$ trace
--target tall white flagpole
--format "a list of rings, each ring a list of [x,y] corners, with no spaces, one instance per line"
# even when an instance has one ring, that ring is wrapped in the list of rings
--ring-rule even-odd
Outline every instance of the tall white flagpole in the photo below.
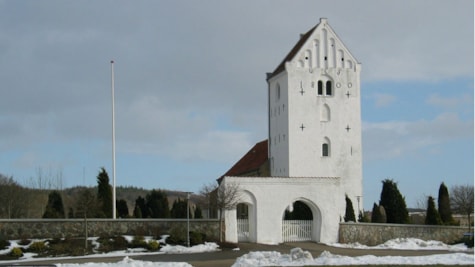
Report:
[[[112,106],[112,170],[113,182],[112,203],[113,201],[112,209],[113,219],[116,219],[116,170],[115,149],[115,106],[114,101],[115,103],[114,88],[114,62],[115,61],[111,60],[111,84]]]

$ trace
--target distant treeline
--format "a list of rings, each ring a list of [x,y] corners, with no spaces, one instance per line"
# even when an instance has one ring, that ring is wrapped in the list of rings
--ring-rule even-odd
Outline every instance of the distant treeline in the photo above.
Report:
[[[0,174],[0,219],[23,218],[110,218],[112,214],[112,188],[109,183],[108,175],[102,167],[97,177],[98,185],[93,187],[78,186],[62,189],[55,183],[50,183],[46,186],[29,187],[21,185],[11,177]],[[116,191],[116,218],[186,218],[187,197],[186,193],[159,189],[147,189],[130,186],[117,186]],[[189,201],[190,218],[202,218],[203,196],[192,194]]]

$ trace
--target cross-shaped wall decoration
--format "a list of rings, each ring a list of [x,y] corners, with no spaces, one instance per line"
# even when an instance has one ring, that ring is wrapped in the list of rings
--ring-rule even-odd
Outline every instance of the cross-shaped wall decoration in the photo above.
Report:
[[[345,128],[347,131],[348,133],[351,128],[350,128],[348,124],[346,128]]]
[[[350,95],[350,93],[351,92],[347,91],[346,95],[349,99]]]
[[[300,127],[302,131],[303,131],[305,127],[302,123]]]

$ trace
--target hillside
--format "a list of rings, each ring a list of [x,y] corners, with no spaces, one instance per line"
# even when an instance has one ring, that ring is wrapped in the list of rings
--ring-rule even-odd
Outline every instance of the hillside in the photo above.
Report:
[[[24,187],[11,180],[3,179],[4,182],[0,183],[0,218],[42,218],[46,206],[48,201],[48,196],[52,189],[40,189]],[[97,187],[92,187],[76,186],[74,187],[58,190],[62,197],[64,209],[66,217],[77,217],[76,212],[81,195],[86,189],[90,196],[97,196]],[[138,197],[145,198],[152,190],[130,186],[120,186],[116,188],[116,200],[124,199],[127,203],[129,211],[129,215],[132,215],[135,206],[135,202]],[[186,199],[186,193],[162,189],[156,189],[166,193],[170,207],[176,199]],[[203,203],[201,196],[195,195],[190,196],[190,205],[192,208],[197,205],[201,207],[200,203]]]

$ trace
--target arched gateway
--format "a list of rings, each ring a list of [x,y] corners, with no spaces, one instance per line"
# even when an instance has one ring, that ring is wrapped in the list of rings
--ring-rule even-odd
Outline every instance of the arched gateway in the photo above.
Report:
[[[337,242],[339,223],[345,212],[345,195],[349,197],[353,203],[361,203],[362,193],[362,154],[360,100],[360,76],[361,66],[332,29],[326,19],[322,18],[318,24],[300,37],[297,43],[273,72],[267,74],[268,92],[268,139],[258,143],[218,180],[221,187],[236,183],[242,193],[238,210],[225,211],[226,240],[232,242],[278,243],[301,240],[311,240],[317,242]],[[297,202],[305,204],[311,211],[311,219],[299,220],[285,220],[285,210]]]
[[[296,201],[303,201],[312,211],[310,238],[304,239],[319,242],[335,242],[338,232],[338,226],[345,204],[344,197],[340,200],[340,179],[336,177],[319,178],[297,177],[290,178],[278,177],[238,177],[226,176],[221,179],[221,186],[226,186],[230,184],[239,184],[239,189],[245,192],[245,198],[252,199],[252,202],[246,201],[248,212],[248,239],[242,239],[243,231],[239,224],[237,209],[225,212],[226,240],[230,242],[252,242],[272,244],[293,241],[303,241],[295,239],[285,239],[284,211]],[[331,200],[333,205],[319,206],[315,203],[326,203]]]
[[[320,234],[319,231],[321,227],[321,215],[317,206],[311,201],[307,199],[301,198],[295,200],[292,204],[287,207],[283,215],[282,226],[282,238],[283,242],[308,241],[314,240],[318,242]]]

